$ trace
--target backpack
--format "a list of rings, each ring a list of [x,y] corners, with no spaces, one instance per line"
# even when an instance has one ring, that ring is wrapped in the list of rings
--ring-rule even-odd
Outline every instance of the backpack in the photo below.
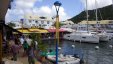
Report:
[[[29,47],[28,43],[25,41],[24,40],[23,47],[27,49],[29,48]]]

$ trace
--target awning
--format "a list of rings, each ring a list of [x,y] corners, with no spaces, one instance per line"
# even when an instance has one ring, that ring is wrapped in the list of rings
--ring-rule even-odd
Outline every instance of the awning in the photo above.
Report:
[[[27,30],[29,29],[20,29],[17,31],[20,31],[22,33],[31,33],[31,32]]]
[[[56,32],[56,29],[48,29],[49,32]],[[64,32],[67,31],[63,29],[59,29],[59,32]]]
[[[41,29],[31,28],[27,30],[31,31],[29,32],[33,32],[44,33],[48,33],[48,31],[44,29]]]
[[[48,33],[48,31],[44,29],[39,29],[35,28],[37,29],[31,28],[29,29],[19,29],[18,31],[22,32],[23,33]]]

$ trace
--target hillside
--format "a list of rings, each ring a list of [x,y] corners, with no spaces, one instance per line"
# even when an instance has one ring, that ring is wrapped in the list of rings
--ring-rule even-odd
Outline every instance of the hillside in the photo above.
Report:
[[[97,12],[98,10],[98,20],[113,20],[113,6],[111,5],[101,8],[98,8]],[[72,17],[73,18],[69,19],[75,23],[77,23],[83,20],[86,20],[86,11],[84,11],[82,12],[76,16]],[[88,10],[89,18],[89,20],[95,20],[96,18],[95,14],[95,10]]]

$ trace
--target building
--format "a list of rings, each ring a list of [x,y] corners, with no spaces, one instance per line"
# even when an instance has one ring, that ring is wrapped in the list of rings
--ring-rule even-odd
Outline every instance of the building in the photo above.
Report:
[[[74,23],[70,20],[65,20],[67,21],[63,21],[60,23],[67,25],[73,25]]]
[[[49,27],[51,27],[54,23],[53,19],[51,17],[47,17],[34,15],[28,14],[30,15],[25,15],[25,19],[23,20],[21,21],[23,21],[23,25],[24,25],[30,28],[40,28],[49,29]]]
[[[14,21],[10,22],[13,23],[17,26],[13,28],[17,29],[22,28],[22,27],[25,28],[39,28],[50,29],[48,28],[52,27],[53,23],[54,25],[54,20],[50,17],[39,16],[35,15],[27,14],[29,15],[25,15],[24,18],[25,19],[20,19],[20,21]]]
[[[82,21],[77,24],[85,24],[86,26],[86,24],[90,25],[94,27],[98,27],[107,28],[113,28],[113,20],[103,20],[99,21],[98,22],[96,21],[87,21],[89,22],[85,21]]]

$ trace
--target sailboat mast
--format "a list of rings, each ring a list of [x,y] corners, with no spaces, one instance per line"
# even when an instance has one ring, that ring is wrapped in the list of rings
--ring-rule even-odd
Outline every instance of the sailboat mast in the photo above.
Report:
[[[87,22],[87,32],[88,30],[88,5],[87,0],[86,1],[86,10]]]
[[[113,4],[113,0],[112,1],[112,6]]]
[[[98,18],[97,13],[98,15],[97,10],[97,1],[95,0],[95,6],[96,14],[95,12],[96,18],[97,25],[96,28],[98,25]]]
[[[112,1],[112,8],[113,6],[113,0]]]

